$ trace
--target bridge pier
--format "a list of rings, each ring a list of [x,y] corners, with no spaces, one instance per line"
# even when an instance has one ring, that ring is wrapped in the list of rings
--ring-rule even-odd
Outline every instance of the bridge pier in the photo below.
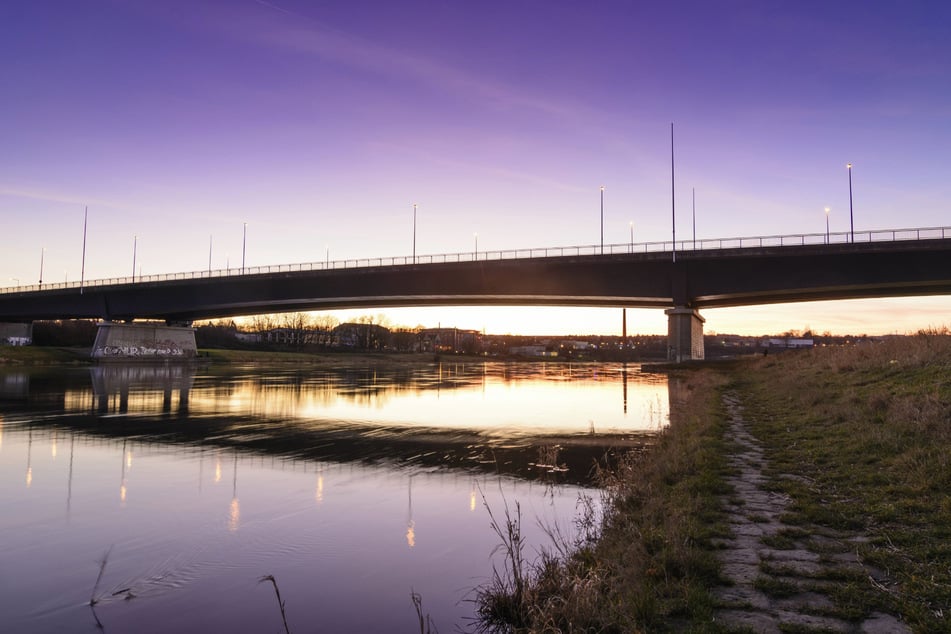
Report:
[[[189,326],[177,326],[149,323],[121,323],[106,321],[99,323],[96,338],[91,353],[93,359],[140,359],[145,360],[168,359],[179,359],[184,360],[194,358],[197,354],[197,347],[195,337],[195,329]]]
[[[33,328],[33,324],[31,323],[0,323],[0,345],[19,346],[28,345],[32,345]]]
[[[664,311],[668,318],[668,361],[679,363],[683,361],[704,359],[703,324],[705,320],[696,309],[680,306]]]

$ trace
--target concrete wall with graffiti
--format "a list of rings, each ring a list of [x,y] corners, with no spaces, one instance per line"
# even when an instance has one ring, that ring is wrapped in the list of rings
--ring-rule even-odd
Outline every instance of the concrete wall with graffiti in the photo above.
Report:
[[[95,342],[90,356],[97,359],[119,358],[123,359],[138,358],[144,359],[171,358],[185,359],[195,357],[197,350],[193,328],[175,327],[156,324],[130,324],[103,322],[99,326]]]

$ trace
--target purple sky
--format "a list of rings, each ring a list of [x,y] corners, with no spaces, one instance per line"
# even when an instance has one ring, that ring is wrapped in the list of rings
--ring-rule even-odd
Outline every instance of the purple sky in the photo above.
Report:
[[[213,268],[240,267],[243,225],[247,221],[247,266],[337,259],[411,254],[413,205],[418,202],[417,253],[470,252],[477,232],[480,250],[596,244],[600,241],[599,186],[605,185],[605,243],[628,243],[632,221],[636,242],[670,240],[670,123],[675,123],[678,238],[691,238],[691,189],[696,188],[697,238],[824,232],[827,205],[832,232],[849,230],[848,161],[853,167],[855,230],[951,225],[946,205],[951,195],[951,4],[943,2],[443,2],[388,2],[53,0],[0,6],[0,214],[0,286],[36,283],[42,254],[46,283],[80,278],[83,208],[89,206],[86,278],[131,275],[135,235],[137,266],[145,275],[207,268],[211,240]],[[945,324],[951,300],[931,299],[706,310],[708,330],[759,333],[806,327],[837,332],[892,332]],[[503,332],[527,328],[554,333],[620,332],[618,310],[386,310],[393,325],[453,325]],[[662,333],[666,323],[661,311],[631,311],[629,330]]]

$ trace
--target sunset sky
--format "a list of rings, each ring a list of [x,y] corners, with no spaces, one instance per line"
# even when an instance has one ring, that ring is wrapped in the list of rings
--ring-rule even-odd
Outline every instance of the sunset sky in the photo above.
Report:
[[[697,238],[826,232],[826,206],[832,232],[849,230],[849,183],[846,163],[851,161],[855,230],[951,226],[951,2],[814,1],[587,2],[513,0],[505,2],[349,2],[289,0],[50,0],[0,5],[0,219],[0,286],[37,283],[42,260],[44,282],[77,281],[82,263],[83,212],[88,205],[86,279],[131,275],[134,260],[144,275],[207,269],[210,248],[213,268],[240,267],[246,222],[246,266],[409,255],[413,244],[413,203],[418,204],[416,242],[418,254],[470,252],[478,233],[479,251],[600,243],[600,186],[604,186],[604,239],[607,244],[637,242],[671,239],[670,124],[675,125],[677,238],[692,238],[691,193],[695,190]],[[890,333],[951,324],[951,298],[917,298],[707,310],[707,331],[761,334],[808,328],[839,333]],[[338,312],[341,320],[357,314],[384,314],[392,325],[459,326],[497,333],[620,334],[620,309],[411,309]],[[662,311],[628,312],[629,332],[658,333],[667,330]]]

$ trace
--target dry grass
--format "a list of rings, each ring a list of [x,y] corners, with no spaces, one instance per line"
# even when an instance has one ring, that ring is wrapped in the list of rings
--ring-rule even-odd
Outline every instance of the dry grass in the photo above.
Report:
[[[629,454],[600,476],[608,498],[605,515],[597,527],[589,509],[579,522],[578,536],[572,543],[554,548],[530,566],[507,559],[510,570],[478,593],[477,601],[483,632],[600,632],[679,631],[709,620],[713,606],[706,589],[718,580],[718,566],[710,538],[726,534],[716,497],[727,492],[723,483],[725,464],[719,388],[725,381],[713,371],[700,369],[673,374],[670,378],[674,401],[671,425],[650,452]],[[511,557],[519,558],[517,527],[497,530]]]

